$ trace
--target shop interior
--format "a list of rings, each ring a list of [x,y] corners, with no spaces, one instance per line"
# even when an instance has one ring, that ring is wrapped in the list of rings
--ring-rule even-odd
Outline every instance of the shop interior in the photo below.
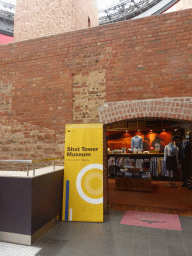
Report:
[[[189,170],[188,173],[188,178],[183,178],[184,169],[186,169],[186,165],[184,166],[181,154],[181,146],[187,143],[191,145],[191,122],[179,121],[152,118],[150,119],[142,119],[117,122],[106,126],[107,139],[108,163],[108,203],[110,208],[121,210],[138,210],[187,215],[192,213],[192,191],[184,183],[184,179],[189,181]],[[169,157],[167,151],[171,144],[174,145],[177,163],[176,167],[172,168],[172,162],[170,168],[168,160],[173,159],[173,156]],[[191,146],[188,149],[190,161],[188,165],[191,173]],[[135,148],[139,139],[141,142],[141,146]]]

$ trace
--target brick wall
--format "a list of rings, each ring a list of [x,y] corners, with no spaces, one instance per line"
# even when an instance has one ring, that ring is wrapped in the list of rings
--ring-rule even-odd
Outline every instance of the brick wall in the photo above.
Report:
[[[19,41],[31,39],[41,37],[72,31],[88,28],[88,16],[90,19],[90,23],[91,27],[97,26],[99,25],[99,21],[97,8],[95,0],[51,0],[53,1],[47,0],[40,1],[38,0],[24,0],[26,1],[17,0],[16,7],[14,27],[14,42]]]
[[[99,117],[97,112],[94,110],[97,110],[100,106],[104,104],[106,97],[106,87],[105,74],[105,70],[96,71],[98,70],[90,72],[82,73],[73,76],[73,121],[76,122],[82,123],[83,121],[84,123],[91,122],[97,122]]]
[[[192,90],[192,76],[191,71],[192,57],[192,25],[191,21],[192,15],[192,9],[184,11],[155,16],[137,20],[121,22],[105,26],[98,27],[36,39],[9,44],[0,46],[1,55],[0,62],[0,81],[2,101],[0,111],[1,115],[7,115],[20,123],[25,122],[31,125],[37,125],[43,129],[47,128],[64,134],[65,124],[73,122],[99,122],[98,106],[108,102],[113,102],[171,97],[190,97]]]
[[[64,134],[56,132],[54,130],[46,128],[36,125],[32,125],[28,123],[24,122],[20,122],[8,116],[0,116],[0,150],[1,154],[0,159],[15,159],[19,160],[36,159],[42,159],[50,156],[54,157],[63,156],[64,148]],[[0,170],[18,170],[18,166],[22,171],[23,167],[26,171],[26,164],[13,164],[5,163],[0,163]],[[33,166],[29,166],[31,170]],[[49,162],[45,163],[49,165]]]
[[[2,123],[0,137],[3,158],[31,158],[58,156],[63,155],[65,124],[75,122],[96,122],[100,120],[97,107],[107,102],[116,103],[122,101],[130,101],[163,98],[190,97],[192,92],[192,21],[192,9],[184,11],[155,16],[137,20],[121,22],[115,24],[55,35],[48,37],[13,43],[6,45],[0,45],[1,56],[0,61],[0,72],[1,100],[0,111]],[[115,116],[107,117],[106,123],[117,121],[119,117],[129,118],[129,114],[136,114],[127,112],[125,105],[121,112],[116,112]],[[104,168],[104,203],[107,199],[106,172]],[[107,211],[106,202],[103,210]],[[44,143],[41,142],[41,138],[45,138]],[[30,144],[30,150],[26,145]],[[139,117],[137,112],[135,117]],[[13,142],[17,138],[16,144]]]

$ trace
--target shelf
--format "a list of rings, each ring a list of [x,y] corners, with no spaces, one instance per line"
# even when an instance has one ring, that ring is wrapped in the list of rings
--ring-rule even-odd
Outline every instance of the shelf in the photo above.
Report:
[[[135,158],[136,157],[140,158],[144,158],[159,157],[164,157],[164,153],[108,153],[108,156],[130,156]]]

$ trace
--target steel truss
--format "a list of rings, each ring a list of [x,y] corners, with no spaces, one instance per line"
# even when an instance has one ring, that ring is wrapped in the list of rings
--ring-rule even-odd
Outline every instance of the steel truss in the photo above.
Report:
[[[0,7],[3,7],[5,9],[9,9],[9,12],[8,10],[4,10],[0,9],[0,20],[5,22],[9,24],[13,24],[14,22],[14,17],[15,5],[11,4],[1,1],[0,2]]]
[[[157,4],[158,3],[162,1],[163,0],[124,0],[117,4],[111,6],[105,9],[99,10],[99,24],[102,25],[111,23],[115,22],[120,21],[131,19],[140,14],[146,11]]]

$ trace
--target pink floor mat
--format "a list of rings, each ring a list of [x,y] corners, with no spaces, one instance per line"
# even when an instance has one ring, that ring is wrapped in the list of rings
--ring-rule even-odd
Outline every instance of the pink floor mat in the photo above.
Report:
[[[121,224],[137,226],[147,227],[163,229],[175,230],[182,231],[181,225],[180,223],[179,216],[174,214],[153,213],[149,212],[128,211],[126,211],[120,223]]]

